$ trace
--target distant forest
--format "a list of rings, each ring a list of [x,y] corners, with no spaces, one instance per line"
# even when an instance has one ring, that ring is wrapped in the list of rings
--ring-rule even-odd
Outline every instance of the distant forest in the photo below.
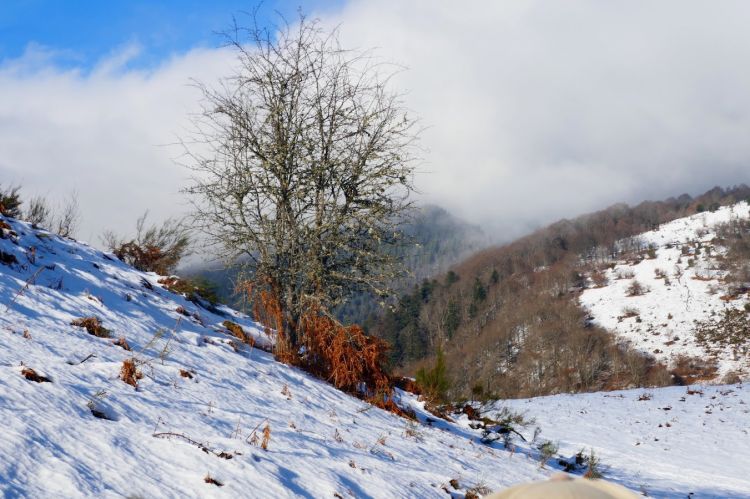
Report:
[[[437,206],[424,206],[403,227],[408,243],[394,250],[409,272],[394,285],[398,294],[385,303],[370,295],[358,294],[334,312],[344,324],[360,324],[367,333],[383,339],[390,345],[389,361],[394,372],[412,377],[419,369],[431,366],[438,351],[443,351],[450,383],[450,397],[525,397],[555,393],[674,384],[675,374],[646,355],[619,344],[611,334],[591,324],[578,303],[576,294],[586,285],[587,277],[597,273],[623,252],[641,250],[635,242],[629,247],[616,244],[674,219],[750,199],[750,187],[743,185],[726,188],[716,187],[696,197],[686,194],[661,201],[647,201],[634,206],[619,203],[597,212],[557,222],[513,242],[488,248],[489,239],[479,227],[465,223]],[[202,268],[188,270],[187,275],[213,284],[219,300],[250,310],[233,291],[241,265],[214,270]],[[693,358],[690,368],[699,373],[702,366]]]
[[[613,336],[589,323],[577,300],[577,291],[586,285],[586,277],[602,268],[621,252],[639,250],[615,244],[672,220],[750,198],[750,187],[742,185],[725,189],[717,187],[697,197],[688,195],[632,206],[617,204],[604,210],[572,219],[560,221],[509,244],[480,251],[444,272],[414,284],[393,309],[370,316],[365,322],[368,332],[387,340],[392,346],[390,357],[393,366],[404,374],[413,375],[419,367],[428,366],[439,348],[444,350],[454,396],[526,397],[566,391],[586,391],[620,387],[670,384],[675,379],[670,372],[647,357],[617,344]]]

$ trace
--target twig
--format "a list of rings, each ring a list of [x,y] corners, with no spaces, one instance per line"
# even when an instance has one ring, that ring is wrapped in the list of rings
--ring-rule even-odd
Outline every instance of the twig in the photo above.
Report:
[[[264,422],[268,422],[268,418],[267,418],[258,423],[245,440],[245,442],[254,445],[256,445],[257,439],[258,438],[256,432],[259,428]]]
[[[79,365],[84,363],[92,358],[96,358],[96,355],[93,353],[91,353],[82,360],[76,363],[68,362],[69,365]]]
[[[237,452],[229,453],[225,451],[218,452],[210,448],[206,445],[193,439],[182,433],[168,432],[155,432],[152,436],[156,438],[168,438],[175,437],[180,438],[189,443],[198,447],[199,449],[208,454],[212,454],[223,459],[232,459],[236,455],[241,455]]]
[[[13,297],[11,301],[6,305],[5,312],[9,310],[11,305],[15,302],[18,297],[22,295],[35,280],[41,272],[43,270],[47,267],[43,266],[40,266],[35,273],[30,276],[26,281],[23,287],[20,288]]]

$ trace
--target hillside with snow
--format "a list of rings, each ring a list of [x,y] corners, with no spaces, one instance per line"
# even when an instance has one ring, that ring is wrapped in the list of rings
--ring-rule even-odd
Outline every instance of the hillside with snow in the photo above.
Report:
[[[663,224],[657,229],[640,235],[636,240],[621,243],[641,248],[638,255],[619,260],[606,270],[603,281],[588,288],[580,295],[580,302],[590,313],[595,323],[613,332],[639,350],[650,355],[669,366],[673,366],[683,358],[692,357],[708,360],[716,368],[715,379],[720,379],[730,373],[734,376],[747,377],[750,373],[750,357],[728,348],[707,348],[695,340],[696,323],[720,316],[728,308],[741,309],[748,303],[747,293],[733,295],[724,281],[727,272],[721,268],[720,259],[726,249],[716,242],[717,226],[738,220],[747,220],[750,216],[750,206],[743,202],[732,206],[724,206],[712,212],[704,212]],[[641,289],[633,289],[634,282]]]
[[[299,370],[276,362],[267,351],[274,340],[247,317],[227,308],[187,298],[168,289],[170,283],[154,274],[139,272],[94,248],[6,218],[0,236],[0,416],[4,426],[0,436],[0,491],[8,497],[468,497],[558,473],[582,449],[594,450],[601,458],[605,477],[654,497],[750,497],[750,439],[748,435],[750,392],[744,387],[707,388],[688,396],[684,388],[654,390],[652,398],[642,401],[643,390],[608,394],[568,395],[496,403],[483,409],[490,417],[506,406],[537,422],[522,429],[512,444],[491,438],[465,415],[454,415],[451,421],[438,420],[412,395],[400,392],[401,404],[415,409],[419,423],[404,419],[345,394]],[[540,466],[540,438],[560,442],[559,452],[544,466]],[[129,385],[122,378],[124,362],[132,360],[136,370]]]

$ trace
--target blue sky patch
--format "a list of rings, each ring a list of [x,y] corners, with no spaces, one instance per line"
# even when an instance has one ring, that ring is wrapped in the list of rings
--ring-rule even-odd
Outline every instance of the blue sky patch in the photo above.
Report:
[[[252,11],[256,3],[239,0],[169,0],[159,1],[137,0],[113,0],[107,1],[3,0],[0,4],[0,65],[33,53],[64,67],[90,68],[104,58],[130,47],[138,54],[127,62],[129,67],[147,67],[155,65],[174,54],[182,53],[196,47],[217,47],[222,39],[215,33],[228,27],[233,15],[241,16],[243,11]],[[261,22],[271,22],[277,11],[293,20],[298,6],[308,13],[331,11],[341,6],[343,0],[297,0],[292,2],[280,0],[266,0],[260,10]]]

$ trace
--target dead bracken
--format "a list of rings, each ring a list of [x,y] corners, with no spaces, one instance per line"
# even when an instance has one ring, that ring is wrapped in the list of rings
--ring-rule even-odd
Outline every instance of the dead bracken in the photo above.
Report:
[[[103,326],[100,319],[93,316],[73,320],[70,325],[85,328],[90,335],[102,338],[109,338],[111,334],[111,331]]]
[[[125,337],[123,336],[122,336],[116,340],[113,344],[122,348],[127,351],[130,351],[131,349]]]
[[[226,320],[221,324],[228,330],[232,333],[232,335],[243,343],[253,346],[254,344],[254,340],[252,336],[246,333],[242,327],[238,324],[228,320]]]
[[[136,388],[138,387],[138,381],[143,378],[143,374],[137,368],[135,361],[132,357],[128,359],[124,360],[120,372],[120,379],[126,383]]]
[[[222,483],[216,479],[210,476],[210,474],[207,474],[204,478],[204,482],[210,484],[217,485],[215,486],[222,487],[223,485],[223,483]]]
[[[20,373],[28,380],[38,383],[47,382],[51,382],[51,379],[45,376],[38,374],[34,369],[26,367]]]

